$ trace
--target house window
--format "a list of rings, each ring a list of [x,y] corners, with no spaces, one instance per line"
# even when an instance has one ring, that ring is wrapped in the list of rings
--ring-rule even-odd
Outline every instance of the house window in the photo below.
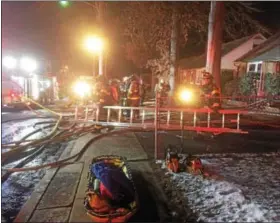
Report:
[[[261,72],[262,64],[260,62],[257,66],[257,72]]]
[[[249,70],[247,71],[251,72],[254,72],[256,67],[256,65],[254,64],[250,64],[249,66]]]
[[[248,62],[247,71],[248,72],[253,72],[260,73],[262,68],[262,62],[250,62],[249,64]]]

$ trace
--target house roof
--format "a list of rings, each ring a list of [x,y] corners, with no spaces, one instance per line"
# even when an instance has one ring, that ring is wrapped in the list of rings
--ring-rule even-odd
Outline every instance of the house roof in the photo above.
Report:
[[[278,45],[276,45],[272,47],[264,53],[254,58],[246,60],[249,62],[260,61],[280,61],[280,44]]]
[[[243,57],[238,58],[235,62],[242,62],[261,61],[279,61],[280,55],[280,48],[279,50],[280,44],[280,30],[279,32],[272,36],[268,39],[247,53],[242,56]]]
[[[184,58],[179,61],[178,64],[181,68],[193,69],[198,68],[202,68],[206,66],[206,53],[205,53],[201,55],[200,56]],[[222,44],[222,57],[224,56],[242,44],[246,42],[252,38],[256,37],[258,35],[262,35],[260,34],[256,34],[249,36],[238,39],[227,43]]]

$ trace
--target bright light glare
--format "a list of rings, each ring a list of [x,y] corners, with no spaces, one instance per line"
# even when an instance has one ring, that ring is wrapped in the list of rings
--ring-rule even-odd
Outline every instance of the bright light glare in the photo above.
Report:
[[[67,7],[69,4],[69,2],[67,1],[59,1],[60,5],[64,7]]]
[[[38,98],[39,100],[39,93],[40,95],[39,91],[39,87],[38,76],[36,75],[34,75],[32,79],[32,84],[33,82],[32,87],[32,93],[33,99],[37,100]]]
[[[20,62],[21,69],[25,70],[27,72],[32,72],[36,70],[37,69],[37,65],[36,61],[32,60],[34,59],[26,58],[22,58]]]
[[[48,80],[44,83],[46,83],[46,87],[48,88],[52,85],[51,84],[50,80]]]
[[[17,64],[17,63],[16,59],[10,56],[6,56],[8,57],[4,57],[3,60],[3,64],[6,68],[11,69],[12,69],[16,68]]]
[[[74,87],[72,88],[74,88],[74,92],[81,97],[83,97],[90,94],[90,85],[88,83],[81,81],[77,81],[79,82],[75,83]]]
[[[91,52],[101,52],[103,48],[103,43],[101,39],[96,37],[88,37],[85,41],[85,48]]]
[[[187,90],[183,90],[180,95],[180,99],[185,102],[188,102],[192,100],[193,95],[191,91]]]

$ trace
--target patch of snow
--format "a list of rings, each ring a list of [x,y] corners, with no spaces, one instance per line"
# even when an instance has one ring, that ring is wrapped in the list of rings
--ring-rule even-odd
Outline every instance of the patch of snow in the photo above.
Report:
[[[54,119],[44,119],[46,120],[38,119],[33,119],[31,120],[20,121],[5,123],[3,123],[2,126],[1,136],[2,140],[2,144],[5,144],[9,142],[21,140],[20,139],[23,137],[29,133],[30,133],[40,127],[33,128],[34,124],[38,122],[47,121],[51,121]],[[41,128],[44,125],[40,125]],[[32,139],[31,136],[30,139]]]
[[[207,179],[184,172],[176,174],[168,172],[165,174],[171,177],[171,183],[176,191],[180,191],[175,199],[179,199],[183,202],[187,202],[192,210],[199,215],[199,220],[207,222],[271,222],[280,221],[280,198],[279,194],[280,188],[280,153],[268,154],[207,154],[203,156],[202,161],[207,169],[214,171],[223,179],[221,180]]]
[[[8,222],[13,222],[14,219],[19,211],[21,207],[28,199],[35,187],[40,181],[43,176],[45,175],[46,169],[41,169],[37,171],[30,171],[14,173],[2,184],[1,204],[2,204],[1,208],[2,212],[2,218]],[[39,155],[35,159],[23,167],[30,167],[44,164],[56,161],[60,156],[63,151],[67,145],[65,142],[61,144],[52,145],[47,148]]]

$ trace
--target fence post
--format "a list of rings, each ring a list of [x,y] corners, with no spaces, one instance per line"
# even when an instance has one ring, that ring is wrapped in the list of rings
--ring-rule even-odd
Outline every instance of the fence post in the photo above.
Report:
[[[111,109],[109,108],[108,107],[107,114],[107,123],[110,122]]]
[[[158,109],[159,105],[159,96],[157,92],[156,94],[155,109],[155,137],[154,135],[155,139],[155,149],[154,154],[156,161],[158,158],[158,113],[159,107]]]
[[[88,106],[86,106],[85,111],[85,121],[89,120],[88,119],[88,109],[89,111]]]
[[[75,109],[75,120],[79,119],[78,118],[78,106],[76,106]]]

